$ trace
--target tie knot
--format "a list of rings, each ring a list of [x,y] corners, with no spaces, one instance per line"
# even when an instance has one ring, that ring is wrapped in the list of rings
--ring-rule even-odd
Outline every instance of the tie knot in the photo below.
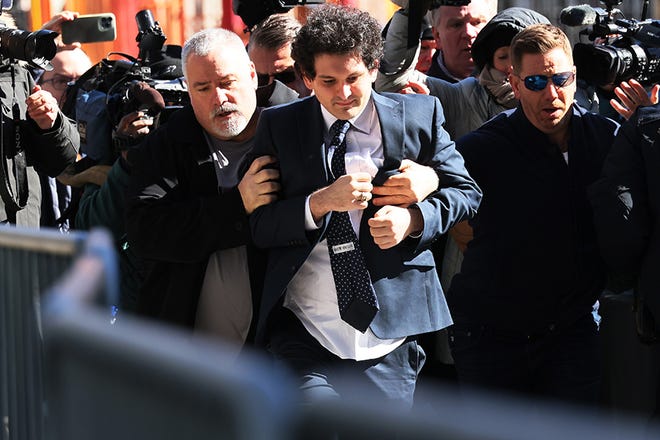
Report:
[[[331,126],[329,131],[331,139],[336,137],[345,135],[348,130],[350,126],[350,122],[346,120],[341,120],[337,119]]]

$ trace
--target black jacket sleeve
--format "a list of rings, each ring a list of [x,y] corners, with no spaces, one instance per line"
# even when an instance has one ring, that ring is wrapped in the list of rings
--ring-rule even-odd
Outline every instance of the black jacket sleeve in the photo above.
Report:
[[[660,126],[660,111],[658,110],[655,122],[650,122],[648,118],[640,118],[638,114],[622,126],[603,167],[601,177],[589,187],[589,196],[594,212],[594,221],[603,258],[618,278],[634,279],[639,268],[647,246],[652,227],[646,186],[645,169],[642,151],[646,143],[655,143],[655,136],[649,137],[644,132],[651,128],[650,123],[654,124],[654,131]]]

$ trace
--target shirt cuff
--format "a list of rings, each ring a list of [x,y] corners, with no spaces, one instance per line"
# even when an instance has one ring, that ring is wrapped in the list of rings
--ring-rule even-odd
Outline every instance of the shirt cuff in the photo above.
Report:
[[[306,197],[305,204],[305,229],[308,231],[316,230],[320,229],[323,223],[322,218],[318,223],[315,221],[311,212],[310,203],[310,199],[311,195]]]
[[[414,239],[418,239],[422,237],[424,230],[424,226],[422,226],[422,228],[419,232],[415,234],[416,233],[409,234],[408,237]],[[412,205],[407,209],[414,209],[420,212],[420,216],[421,215],[421,211],[419,207],[416,205]],[[422,222],[423,220],[423,215],[422,217]]]

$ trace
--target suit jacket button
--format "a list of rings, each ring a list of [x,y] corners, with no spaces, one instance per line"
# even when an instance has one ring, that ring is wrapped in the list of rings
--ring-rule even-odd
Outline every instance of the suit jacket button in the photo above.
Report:
[[[237,231],[241,231],[243,228],[243,224],[240,222],[236,222],[235,224],[235,228]]]

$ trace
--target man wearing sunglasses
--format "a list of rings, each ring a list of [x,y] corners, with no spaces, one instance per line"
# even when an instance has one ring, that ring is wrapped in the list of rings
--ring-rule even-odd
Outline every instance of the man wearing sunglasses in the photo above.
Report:
[[[288,14],[273,14],[257,25],[251,32],[248,48],[248,53],[251,60],[255,65],[258,83],[257,94],[257,106],[266,107],[291,102],[297,98],[307,96],[311,93],[295,70],[293,58],[291,56],[291,44],[301,25],[294,17]]]
[[[576,82],[570,42],[560,28],[547,24],[537,24],[522,30],[511,42],[512,74],[510,78],[513,90],[520,103],[518,108],[502,113],[456,142],[468,170],[483,190],[484,196],[479,211],[470,224],[474,230],[474,238],[468,245],[460,272],[453,279],[448,298],[455,324],[450,331],[450,343],[460,383],[581,403],[597,403],[600,384],[597,301],[605,283],[605,272],[598,251],[586,188],[596,180],[618,127],[616,123],[602,116],[590,113],[574,104]]]

